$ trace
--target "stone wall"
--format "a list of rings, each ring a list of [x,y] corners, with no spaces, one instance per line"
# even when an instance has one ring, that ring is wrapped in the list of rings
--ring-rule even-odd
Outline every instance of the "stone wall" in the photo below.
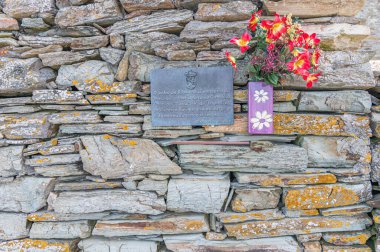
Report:
[[[231,37],[242,33],[252,10],[259,1],[157,0],[0,0],[0,251],[50,251],[119,252],[290,251],[370,251],[376,240],[376,224],[380,221],[380,199],[372,193],[380,179],[380,104],[376,79],[380,74],[379,64],[372,60],[379,36],[376,23],[379,7],[377,0],[337,0],[324,1],[286,0],[264,3],[267,14],[292,12],[303,19],[305,30],[319,33],[324,51],[321,64],[323,75],[313,89],[305,89],[303,81],[291,79],[275,92],[275,135],[247,135],[247,72],[242,66],[244,60],[238,49],[228,42]],[[228,49],[239,59],[240,67],[234,78],[235,124],[230,126],[180,127],[152,127],[150,113],[150,73],[152,69],[163,68],[227,65],[223,52]]]

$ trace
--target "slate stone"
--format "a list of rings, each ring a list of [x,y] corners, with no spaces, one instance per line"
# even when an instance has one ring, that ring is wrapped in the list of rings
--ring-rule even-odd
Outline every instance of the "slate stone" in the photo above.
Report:
[[[143,33],[156,31],[167,32],[171,33],[180,31],[184,28],[182,26],[193,19],[193,12],[189,10],[165,10],[163,11],[155,12],[150,15],[142,16],[135,17],[127,20],[120,21],[115,23],[107,29],[107,34],[116,33],[139,32],[143,32]]]
[[[157,0],[145,1],[125,0],[121,0],[121,3],[124,9],[128,12],[138,11],[143,10],[148,10],[150,11],[168,9],[174,9],[175,7],[172,0]]]
[[[77,242],[76,240],[49,240],[27,239],[22,239],[20,240],[16,240],[5,242],[0,242],[0,251],[2,252],[17,251],[34,252],[57,251],[61,252],[62,251],[66,251],[75,250]],[[44,246],[41,249],[41,243]]]
[[[252,239],[246,240],[241,240],[237,241],[232,239],[229,239],[221,241],[212,241],[205,239],[202,234],[193,234],[191,235],[165,235],[164,240],[166,247],[170,250],[174,252],[201,252],[206,250],[210,251],[214,250],[219,251],[226,251],[243,252],[250,251],[255,252],[272,250],[273,251],[294,252],[302,249],[294,238],[290,236],[271,238]]]
[[[4,14],[0,14],[0,31],[6,31],[19,30],[19,26],[17,20],[8,16]]]
[[[357,231],[353,232],[349,232],[329,233],[324,233],[323,235],[323,239],[327,242],[336,245],[365,245],[367,241],[372,235],[370,231]]]
[[[57,14],[55,18],[55,22],[58,26],[63,27],[91,24],[96,23],[100,25],[108,25],[122,19],[122,14],[119,8],[117,1],[113,0],[95,0],[95,2],[80,6],[71,6],[60,9]]]
[[[55,1],[53,0],[5,0],[1,3],[3,3],[3,11],[10,16],[17,19],[26,18],[36,14],[47,13],[51,13],[55,11]]]
[[[76,191],[61,192],[56,199],[49,203],[50,207],[57,213],[74,213],[78,214],[87,213],[93,213],[107,211],[117,211],[129,213],[135,213],[155,215],[161,214],[167,209],[163,197],[157,197],[156,193],[137,191],[131,191],[123,189],[115,189],[113,190]]]
[[[56,165],[69,164],[73,164],[77,163],[81,161],[81,158],[79,154],[59,154],[61,155],[56,155],[44,156],[36,155],[31,158],[32,159],[27,159],[25,162],[26,165],[33,166],[41,166]]]
[[[52,113],[48,118],[49,123],[54,124],[61,124],[80,123],[97,123],[102,122],[102,120],[97,111],[67,111],[69,112]]]
[[[114,77],[114,73],[110,64],[102,61],[92,60],[76,65],[65,65],[60,67],[56,81],[57,85],[63,87],[76,86],[79,90],[88,92],[93,93],[97,93],[108,92],[111,88],[113,83]]]
[[[123,139],[106,135],[101,136],[82,136],[81,140],[84,146],[84,149],[80,151],[84,169],[94,175],[99,175],[105,178],[119,178],[148,173],[161,174],[180,174],[181,170],[180,167],[171,161],[157,144],[150,140],[144,139]]]
[[[251,17],[251,11],[255,9],[256,7],[252,2],[248,1],[230,1],[226,3],[202,3],[198,5],[198,9],[194,16],[195,20],[206,21],[223,21],[227,22],[247,20]]]
[[[380,181],[380,144],[376,142],[375,142],[371,144],[371,152],[372,156],[371,163],[371,178],[375,181]]]
[[[277,208],[273,209],[258,210],[242,213],[230,212],[226,212],[215,214],[216,218],[222,223],[236,223],[253,220],[272,220],[281,219],[285,218],[285,215],[278,209]]]
[[[105,61],[113,65],[118,65],[122,58],[124,54],[124,51],[110,47],[104,47],[99,49],[100,55],[101,58]]]
[[[69,91],[63,90],[37,90],[33,91],[33,97],[32,95],[33,102],[40,104],[50,103],[59,104],[73,104],[84,105],[89,104],[89,103],[84,97],[82,92]]]
[[[137,252],[135,251],[144,252],[157,252],[157,248],[158,246],[157,242],[153,241],[133,240],[129,240],[126,238],[119,239],[121,238],[116,239],[100,237],[92,237],[87,239],[81,240],[77,246],[84,252],[97,252],[110,251],[113,249],[117,250],[121,250],[124,252]]]
[[[220,212],[229,191],[230,184],[229,177],[224,175],[216,176],[200,176],[185,175],[175,178],[171,178],[168,185],[167,202],[167,209],[171,211],[180,212],[189,212],[187,211],[206,213],[216,213]]]
[[[54,69],[59,69],[61,65],[68,65],[81,62],[95,59],[99,58],[99,52],[96,50],[89,50],[87,51],[80,51],[76,52],[68,51],[52,52],[48,53],[40,54],[37,56],[42,60],[42,64],[45,66],[50,67]]]
[[[93,235],[96,235],[108,237],[118,237],[138,235],[172,234],[200,233],[209,231],[208,221],[206,215],[189,214],[191,215],[175,215],[157,219],[137,220],[120,220],[98,221],[93,231]]]
[[[43,89],[46,85],[47,79],[41,71],[42,65],[41,61],[37,58],[23,59],[15,59],[11,58],[1,57],[0,59],[0,63],[2,67],[0,69],[0,95],[30,94],[33,90],[38,89]]]
[[[45,112],[39,112],[41,113],[27,114],[29,115],[18,114],[14,114],[0,115],[0,131],[6,138],[11,139],[24,139],[47,138],[54,137],[56,133],[56,127],[48,122],[47,118],[49,114]]]
[[[266,172],[270,168],[272,172],[276,171],[283,172],[292,172],[305,170],[307,166],[307,155],[306,150],[295,145],[287,144],[272,144],[270,143],[266,146],[261,146],[256,149],[252,149],[247,146],[208,145],[178,145],[179,157],[179,161],[182,168],[186,169],[211,172],[232,171],[253,172],[257,173]]]
[[[306,114],[284,113],[274,113],[274,134],[283,135],[290,135],[294,134],[303,135],[337,136],[355,136],[361,138],[366,138],[372,135],[369,126],[369,118],[366,116],[357,116],[349,114],[340,115],[324,114]],[[210,132],[214,132],[234,134],[246,134],[248,130],[248,119],[246,114],[234,114],[234,125],[224,126],[204,126],[205,130]],[[305,127],[304,122],[308,121],[308,127]]]
[[[26,214],[16,213],[0,213],[0,240],[10,240],[23,238],[28,237],[30,225],[27,224],[27,216]]]
[[[0,183],[0,211],[18,212],[22,212],[27,213],[36,211],[46,206],[46,202],[48,195],[53,188],[55,179],[49,178],[27,177],[23,177],[17,179],[10,183]]]
[[[354,167],[359,164],[370,164],[371,160],[371,152],[368,139],[361,139],[353,137],[334,137],[334,138],[318,136],[304,136],[298,139],[299,145],[307,150],[307,154],[309,162],[309,167]]]
[[[49,29],[50,26],[44,22],[45,21],[41,18],[23,18],[22,20],[21,27],[23,27],[25,31],[43,31]]]
[[[29,234],[30,238],[35,239],[63,239],[86,238],[91,236],[92,226],[88,221],[72,221],[70,222],[38,222],[33,224]]]
[[[370,182],[368,181],[359,184],[340,184],[326,185],[310,186],[298,189],[284,189],[283,196],[283,201],[288,209],[294,210],[307,209],[311,209],[335,207],[351,205],[364,202],[372,198],[372,187]]]
[[[278,3],[273,1],[269,1],[265,3],[265,7],[269,10],[270,14],[278,13],[281,15],[285,15],[291,12],[296,16],[303,18],[307,18],[327,16],[353,16],[360,11],[363,7],[365,1],[361,0],[358,1],[354,0],[349,0],[343,2],[339,0],[335,1],[330,1],[326,3],[318,2],[310,2],[298,0],[293,0],[287,1],[283,0]]]
[[[22,155],[24,148],[24,146],[10,146],[8,147],[1,147],[0,150],[0,177],[8,177],[22,175],[25,173],[24,161]]]
[[[365,91],[335,91],[331,92],[301,92],[300,99],[298,107],[297,106],[298,111],[335,112],[341,112],[364,113],[369,113],[372,104],[371,97],[369,93]]]
[[[156,192],[159,196],[163,196],[166,194],[168,186],[168,182],[167,180],[155,181],[157,180],[148,179],[144,179],[138,183],[138,187],[137,188],[138,190],[147,191],[152,191]]]
[[[228,237],[234,237],[239,240],[245,239],[276,236],[289,235],[295,235],[325,232],[348,231],[364,230],[367,226],[371,225],[371,219],[366,215],[360,215],[353,217],[319,217],[285,218],[286,219],[267,221],[260,221],[248,222],[233,224],[226,224],[224,225],[227,231]]]
[[[174,44],[179,42],[179,37],[174,34],[170,34],[162,32],[150,32],[146,33],[136,32],[130,32],[126,33],[125,40],[125,46],[127,49],[153,55],[155,54],[155,52],[161,48],[167,48]],[[160,54],[159,56],[163,57]]]
[[[46,177],[60,177],[73,176],[82,175],[86,174],[83,170],[80,164],[63,164],[63,165],[59,165],[43,166],[34,167],[34,172],[39,175]]]
[[[234,196],[231,203],[232,210],[236,212],[247,212],[253,210],[258,210],[270,208],[276,208],[279,202],[282,191],[280,188],[262,188],[246,189],[236,189]]]

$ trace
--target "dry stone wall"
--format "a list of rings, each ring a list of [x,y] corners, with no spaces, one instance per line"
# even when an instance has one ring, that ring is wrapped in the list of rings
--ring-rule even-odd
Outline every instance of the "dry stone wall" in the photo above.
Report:
[[[380,194],[375,196],[380,178],[380,101],[379,86],[380,66],[377,57],[379,0],[356,0],[304,1],[296,0],[266,1],[263,7],[261,1],[197,0],[0,0],[0,251],[48,252],[120,252],[289,251],[367,251],[380,250],[380,240],[376,240],[380,218]],[[230,38],[241,34],[252,9],[257,6],[265,9],[268,15],[291,12],[302,18],[306,31],[318,33],[324,50],[320,66],[324,74],[313,89],[305,89],[303,80],[290,80],[274,92],[274,135],[247,135],[247,71],[243,66],[244,60],[238,49],[228,42]],[[234,100],[235,122],[230,126],[176,127],[153,127],[151,122],[150,91],[150,71],[161,68],[228,66],[224,56],[226,49],[237,57],[239,68],[234,77]]]

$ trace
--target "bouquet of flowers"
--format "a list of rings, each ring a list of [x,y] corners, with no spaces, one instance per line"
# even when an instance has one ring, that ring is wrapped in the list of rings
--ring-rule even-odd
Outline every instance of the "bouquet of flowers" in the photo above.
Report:
[[[239,46],[242,53],[245,53],[249,60],[248,66],[250,74],[252,80],[259,81],[264,81],[268,84],[275,86],[281,85],[280,79],[291,74],[300,75],[306,82],[306,87],[311,88],[314,82],[316,82],[321,73],[318,70],[318,62],[320,55],[320,50],[318,45],[320,41],[314,33],[310,35],[302,30],[298,19],[293,19],[291,14],[282,17],[276,13],[273,21],[261,19],[262,10],[253,13],[247,27],[247,31],[240,38],[236,37],[232,38],[230,42]],[[227,59],[236,70],[236,59],[227,51],[226,53]]]

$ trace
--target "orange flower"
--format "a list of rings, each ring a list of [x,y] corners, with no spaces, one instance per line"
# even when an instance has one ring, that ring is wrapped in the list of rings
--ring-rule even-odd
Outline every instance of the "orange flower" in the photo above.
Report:
[[[294,60],[288,63],[287,62],[288,70],[293,72],[297,74],[301,74],[306,70],[310,68],[310,55],[308,52],[304,52],[300,54]]]
[[[267,37],[271,39],[276,40],[280,38],[283,34],[287,32],[287,21],[286,17],[282,17],[282,19],[276,12],[274,21],[263,20],[261,23],[261,27],[265,30],[267,30]]]
[[[320,50],[318,49],[316,49],[313,53],[311,57],[311,61],[312,65],[316,68],[318,68],[319,59],[320,55]]]
[[[314,82],[318,81],[318,76],[322,75],[320,74],[322,73],[317,73],[311,74],[308,72],[304,72],[306,73],[302,75],[303,79],[307,82],[306,86],[309,88],[311,88]]]
[[[236,37],[235,37],[230,40],[230,42],[239,46],[241,51],[241,53],[243,53],[249,49],[249,43],[252,38],[248,32],[245,32],[240,39]]]
[[[227,51],[226,50],[225,54],[227,58],[227,60],[231,63],[232,67],[236,70],[237,69],[236,66],[236,59]]]
[[[263,10],[260,10],[252,14],[251,19],[249,21],[248,28],[252,30],[253,31],[255,31],[258,24],[259,23],[262,11]]]

